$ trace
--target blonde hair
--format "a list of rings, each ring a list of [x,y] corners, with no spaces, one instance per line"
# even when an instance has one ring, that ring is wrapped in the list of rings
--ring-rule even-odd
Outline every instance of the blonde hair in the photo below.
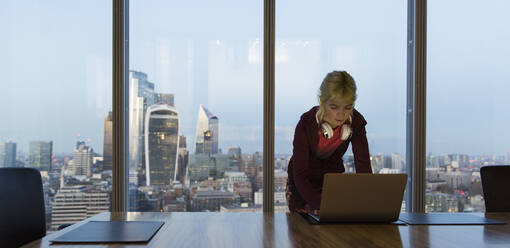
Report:
[[[356,85],[354,80],[350,74],[345,71],[333,71],[328,73],[321,84],[318,97],[319,99],[319,109],[317,113],[320,121],[324,119],[326,114],[325,107],[326,102],[330,99],[334,98],[351,101],[354,103],[357,97],[356,92]]]

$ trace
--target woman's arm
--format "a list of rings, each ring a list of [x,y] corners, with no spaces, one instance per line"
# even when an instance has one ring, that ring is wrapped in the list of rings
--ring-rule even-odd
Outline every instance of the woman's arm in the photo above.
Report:
[[[356,173],[373,173],[372,170],[370,160],[370,156],[367,138],[366,135],[366,131],[363,125],[360,130],[354,133],[351,140],[353,153],[354,153],[354,160]]]
[[[294,183],[299,193],[308,204],[314,209],[320,209],[320,199],[321,201],[320,189],[311,184],[310,179],[310,158],[309,143],[307,138],[305,126],[302,119],[300,120],[296,127],[293,144],[293,166],[292,168]]]

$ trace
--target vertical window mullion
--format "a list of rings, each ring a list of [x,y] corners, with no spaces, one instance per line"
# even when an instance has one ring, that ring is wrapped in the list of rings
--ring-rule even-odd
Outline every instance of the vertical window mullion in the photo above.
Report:
[[[112,102],[113,114],[112,143],[112,160],[113,164],[112,173],[112,212],[119,212],[127,210],[127,185],[126,181],[128,170],[127,171],[126,160],[128,143],[128,129],[126,124],[128,104],[128,99],[127,94],[128,90],[126,82],[128,73],[128,14],[128,8],[129,0],[113,0],[113,59],[112,63],[113,69],[112,77],[113,93],[113,104]]]
[[[275,87],[274,82],[275,62],[275,0],[264,0],[264,59],[263,63],[264,73],[264,97],[263,138],[263,212],[274,212],[274,128],[275,124],[274,111],[274,95]]]
[[[406,212],[412,212],[414,199],[413,196],[413,186],[414,156],[413,151],[414,131],[414,81],[415,49],[415,0],[408,0],[407,21],[407,90],[406,123],[406,170],[409,176],[406,187]]]
[[[426,54],[427,0],[409,0],[410,7],[408,11],[413,12],[409,14],[408,42],[410,41],[408,45],[408,104],[407,147],[408,151],[412,151],[408,160],[408,165],[409,173],[412,177],[412,191],[407,193],[412,195],[411,211],[418,213],[425,213],[425,202],[426,150]]]

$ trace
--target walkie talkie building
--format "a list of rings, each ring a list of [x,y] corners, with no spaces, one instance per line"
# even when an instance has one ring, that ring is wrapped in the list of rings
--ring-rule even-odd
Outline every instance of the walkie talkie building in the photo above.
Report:
[[[177,156],[179,140],[179,118],[178,113],[175,108],[167,104],[156,104],[151,106],[147,109],[145,121],[145,155],[146,177],[146,185],[169,185],[171,181],[176,180]]]

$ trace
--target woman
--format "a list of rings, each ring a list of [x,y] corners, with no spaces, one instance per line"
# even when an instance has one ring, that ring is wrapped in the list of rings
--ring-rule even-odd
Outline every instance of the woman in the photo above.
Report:
[[[302,115],[296,127],[293,144],[293,154],[288,165],[288,179],[286,195],[290,212],[313,212],[317,213],[320,207],[321,195],[324,173],[341,173],[345,171],[342,158],[351,142],[352,146],[356,173],[372,173],[368,145],[365,128],[366,122],[362,115],[354,107],[356,96],[356,86],[352,77],[346,71],[333,71],[327,75],[320,86],[319,99],[319,106],[314,107]]]

